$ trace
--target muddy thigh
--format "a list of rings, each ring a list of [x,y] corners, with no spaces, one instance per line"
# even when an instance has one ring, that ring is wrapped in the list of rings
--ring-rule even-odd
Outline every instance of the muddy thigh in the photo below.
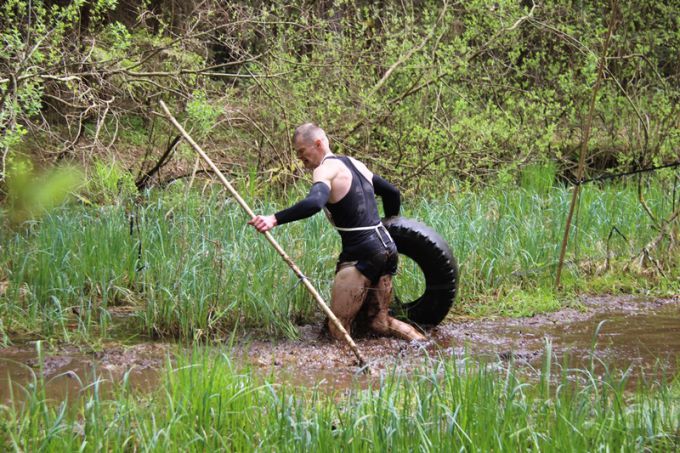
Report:
[[[363,305],[370,282],[353,264],[340,266],[336,274],[332,290],[331,310],[349,333],[351,325],[357,314]],[[334,339],[343,339],[342,335],[332,321],[329,321],[329,330]]]

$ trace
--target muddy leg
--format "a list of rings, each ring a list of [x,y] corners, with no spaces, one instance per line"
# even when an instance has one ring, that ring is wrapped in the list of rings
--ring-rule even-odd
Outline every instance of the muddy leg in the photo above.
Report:
[[[381,277],[377,284],[373,288],[375,300],[374,302],[380,309],[371,322],[371,328],[378,333],[382,335],[392,335],[407,340],[426,340],[426,338],[410,325],[388,315],[389,306],[392,298],[392,275],[386,275]]]
[[[331,310],[340,321],[344,328],[349,332],[351,324],[364,302],[370,281],[353,266],[347,266],[340,269],[336,274],[332,291]],[[333,323],[329,320],[329,329],[331,336],[337,340],[342,340],[343,336]]]

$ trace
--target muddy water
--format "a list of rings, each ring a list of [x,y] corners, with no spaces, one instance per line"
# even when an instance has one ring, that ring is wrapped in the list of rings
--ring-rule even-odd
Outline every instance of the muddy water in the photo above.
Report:
[[[358,371],[355,358],[348,348],[336,345],[323,335],[319,324],[300,327],[300,339],[292,341],[245,340],[227,353],[260,375],[273,377],[275,381],[330,390],[342,390],[355,383],[364,384],[369,380],[393,372],[406,372],[426,363],[430,357],[474,358],[503,365],[510,361],[531,368],[540,366],[543,360],[546,341],[550,342],[558,364],[567,359],[569,366],[588,367],[593,356],[606,363],[610,371],[617,373],[632,367],[638,375],[658,376],[660,372],[677,373],[680,354],[680,297],[650,300],[624,296],[583,298],[579,307],[530,318],[513,319],[453,320],[430,331],[431,341],[423,344],[413,344],[390,338],[356,338],[357,344],[369,361],[373,373],[370,379]],[[87,395],[95,376],[99,377],[104,392],[111,388],[111,382],[120,382],[126,374],[130,387],[144,391],[155,389],[168,356],[178,350],[174,344],[146,343],[128,346],[113,343],[103,345],[100,351],[87,353],[68,347],[44,354],[42,365],[37,357],[35,344],[27,343],[0,350],[0,404],[10,401],[10,379],[15,399],[22,399],[21,387],[29,386],[36,376],[43,376],[47,384],[47,397],[56,400]],[[221,352],[225,347],[217,345],[214,349]],[[596,365],[596,371],[603,371],[602,365]]]
[[[443,326],[437,334],[448,347],[444,349],[447,353],[460,353],[462,347],[473,355],[494,354],[501,360],[513,359],[535,365],[542,363],[546,342],[550,341],[558,359],[569,358],[568,365],[588,368],[592,361],[601,363],[596,369],[603,369],[604,364],[611,370],[623,371],[632,368],[651,375],[663,371],[673,373],[678,371],[676,360],[680,357],[680,298],[657,300],[652,301],[628,297],[619,298],[603,297],[582,300],[583,306],[580,310],[570,309],[530,318],[495,321],[481,321]]]
[[[566,309],[550,314],[518,319],[454,320],[429,331],[431,341],[425,344],[410,344],[396,339],[376,338],[358,338],[357,343],[363,354],[369,361],[375,377],[393,372],[406,372],[420,365],[427,365],[428,358],[443,356],[461,360],[468,357],[503,365],[510,361],[531,368],[538,368],[543,363],[546,341],[550,342],[557,364],[565,360],[569,367],[589,367],[593,358],[596,372],[604,372],[603,362],[611,373],[618,374],[632,367],[638,375],[657,376],[661,373],[673,373],[678,371],[676,359],[680,357],[680,297],[665,299],[648,300],[626,296],[584,298],[577,309]],[[283,380],[305,386],[321,385],[330,389],[342,389],[354,381],[365,382],[366,378],[357,372],[356,361],[348,348],[340,348],[323,337],[318,326],[301,327],[301,340],[275,344],[263,341],[250,343],[247,348],[247,362],[258,368]]]
[[[160,372],[171,348],[167,345],[158,343],[149,343],[130,346],[123,346],[117,343],[104,344],[98,352],[83,352],[73,347],[65,347],[52,351],[46,351],[43,344],[42,361],[38,357],[37,347],[33,341],[0,349],[0,404],[8,403],[13,399],[19,401],[26,399],[26,389],[32,388],[38,379],[44,379],[47,398],[56,401],[92,395],[96,383],[99,393],[104,397],[110,395],[115,383],[121,383],[126,378],[130,389],[145,391],[151,390],[158,382]]]

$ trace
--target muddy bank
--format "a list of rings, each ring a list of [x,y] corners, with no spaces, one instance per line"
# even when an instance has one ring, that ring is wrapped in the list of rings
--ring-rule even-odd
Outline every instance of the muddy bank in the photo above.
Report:
[[[373,374],[370,379],[360,372],[349,348],[332,342],[324,335],[320,324],[300,326],[300,339],[293,341],[241,340],[232,350],[220,344],[211,346],[214,351],[225,353],[262,376],[271,376],[275,381],[310,387],[318,386],[328,390],[342,390],[357,382],[361,385],[384,374],[406,372],[427,363],[429,358],[445,357],[461,360],[467,357],[504,366],[510,361],[529,368],[542,364],[546,341],[550,341],[558,363],[569,356],[569,367],[587,367],[594,354],[617,373],[632,367],[639,373],[657,376],[660,372],[673,373],[677,371],[677,359],[680,355],[680,296],[663,299],[647,299],[628,296],[582,297],[579,309],[570,308],[548,314],[516,319],[453,319],[428,332],[431,341],[418,344],[395,339],[364,336],[355,339],[364,356],[369,360]],[[120,382],[126,377],[130,387],[142,391],[148,391],[156,387],[167,360],[180,350],[176,344],[152,342],[126,346],[119,343],[104,343],[97,352],[87,352],[68,346],[44,353],[42,362],[38,360],[35,343],[30,342],[0,349],[0,404],[10,401],[10,379],[13,384],[14,398],[23,400],[21,388],[29,386],[40,375],[46,380],[48,397],[57,401],[89,394],[96,375],[102,393],[110,392],[111,382]],[[598,373],[604,369],[600,364],[596,366]]]
[[[406,371],[425,363],[429,357],[453,357],[461,360],[467,356],[490,362],[507,362],[511,360],[534,368],[542,363],[546,340],[550,342],[559,363],[567,355],[569,367],[588,367],[593,355],[603,361],[612,370],[623,370],[632,367],[649,374],[663,372],[676,372],[676,357],[680,356],[680,297],[653,300],[629,296],[607,296],[603,297],[583,297],[579,309],[571,308],[530,318],[474,319],[454,319],[429,331],[430,341],[423,344],[407,343],[401,340],[382,338],[357,338],[357,344],[378,376],[385,373]],[[290,382],[307,386],[320,384],[332,388],[343,388],[356,379],[365,379],[357,373],[356,360],[347,347],[338,347],[322,334],[320,326],[305,326],[300,328],[301,339],[274,344],[264,341],[255,341],[242,345],[244,361],[256,368]],[[599,364],[596,369],[603,370]]]
[[[501,360],[512,358],[535,364],[541,357],[547,341],[552,344],[552,348],[558,357],[569,355],[572,366],[585,366],[594,355],[614,369],[622,369],[639,366],[647,369],[654,366],[657,360],[674,366],[675,358],[680,352],[680,297],[650,300],[637,297],[607,297],[581,298],[581,309],[567,309],[530,318],[490,320],[481,320],[445,325],[435,331],[441,345],[448,345],[443,351],[459,354],[465,350],[473,355],[496,354]]]

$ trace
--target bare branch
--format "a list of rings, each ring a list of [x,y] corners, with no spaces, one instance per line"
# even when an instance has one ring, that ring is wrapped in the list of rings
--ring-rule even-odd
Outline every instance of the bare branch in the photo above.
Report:
[[[387,70],[382,77],[370,91],[370,95],[376,93],[388,79],[394,70],[408,60],[415,53],[421,50],[433,36],[447,9],[449,3],[445,2],[440,13],[438,18],[427,35],[419,45],[410,49],[407,53],[403,55],[393,64]]]

